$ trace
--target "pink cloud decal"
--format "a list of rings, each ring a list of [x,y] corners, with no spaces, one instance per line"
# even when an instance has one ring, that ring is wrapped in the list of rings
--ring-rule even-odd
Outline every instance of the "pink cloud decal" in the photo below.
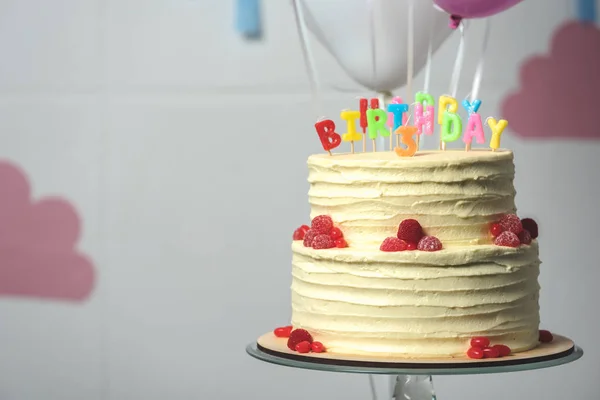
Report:
[[[502,116],[509,121],[509,128],[520,136],[528,138],[600,139],[600,130],[598,126],[596,97],[600,94],[600,30],[593,25],[576,22],[569,22],[558,29],[554,35],[549,56],[535,56],[525,62],[521,69],[520,89],[506,98],[502,106]]]
[[[64,199],[53,197],[44,198],[34,202],[31,199],[30,189],[26,176],[16,167],[9,163],[0,160],[0,296],[31,297],[75,301],[82,301],[90,295],[94,285],[94,268],[89,258],[77,252],[76,246],[80,232],[80,220],[73,206]]]

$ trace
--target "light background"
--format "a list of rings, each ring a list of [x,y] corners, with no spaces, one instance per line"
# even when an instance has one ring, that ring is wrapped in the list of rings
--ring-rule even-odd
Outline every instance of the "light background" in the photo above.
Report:
[[[73,200],[85,220],[81,247],[94,259],[99,276],[98,287],[85,305],[6,299],[0,299],[0,399],[7,400],[318,399],[369,399],[367,380],[362,376],[294,370],[260,363],[244,354],[244,346],[262,333],[289,321],[290,245],[292,229],[308,220],[306,157],[321,150],[311,122],[308,85],[289,1],[264,0],[265,40],[247,44],[233,29],[233,2],[200,0],[4,0],[0,6],[0,156],[21,165],[32,178],[35,195],[59,194]],[[597,343],[600,270],[597,259],[599,216],[598,142],[554,141],[524,141],[507,131],[502,144],[516,151],[518,211],[541,221],[541,310],[543,326],[571,337],[587,351],[583,359],[574,364],[548,370],[491,376],[435,378],[439,399],[596,399],[600,390],[600,351]],[[517,86],[518,63],[526,56],[547,50],[552,30],[574,15],[570,0],[529,0],[494,19],[490,51],[481,94],[483,112],[497,115],[501,99]],[[435,56],[431,93],[446,93],[458,40],[454,35]],[[354,86],[322,49],[317,49],[320,70],[328,85]],[[352,105],[356,94],[324,89],[326,116]],[[468,93],[479,46],[469,47],[460,93]],[[482,23],[475,22],[469,34],[481,35]]]

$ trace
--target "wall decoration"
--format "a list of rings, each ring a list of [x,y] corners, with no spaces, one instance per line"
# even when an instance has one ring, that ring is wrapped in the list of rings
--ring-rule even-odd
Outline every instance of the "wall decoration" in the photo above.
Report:
[[[593,139],[600,139],[600,131],[597,127],[595,96],[600,92],[600,30],[595,25],[595,7],[587,0],[580,0],[578,11],[579,19],[562,25],[554,34],[549,54],[532,57],[522,65],[520,77],[520,88],[505,99],[502,105],[502,115],[511,122],[511,130],[521,137],[530,138]]]
[[[93,289],[95,277],[94,268],[91,260],[76,249],[77,242],[80,236],[80,219],[72,204],[60,197],[47,197],[32,201],[29,183],[24,173],[16,166],[6,161],[0,161],[0,297],[27,297],[73,301],[83,301],[89,296]]]

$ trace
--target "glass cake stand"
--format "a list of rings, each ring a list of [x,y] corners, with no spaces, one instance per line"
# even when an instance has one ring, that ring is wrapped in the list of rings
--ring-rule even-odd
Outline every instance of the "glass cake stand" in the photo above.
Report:
[[[572,362],[582,357],[584,351],[576,345],[565,351],[547,356],[543,356],[522,360],[498,359],[498,362],[473,362],[458,364],[451,362],[430,363],[408,362],[404,363],[368,362],[328,359],[311,358],[276,352],[264,347],[257,343],[251,343],[246,348],[246,352],[251,356],[259,360],[270,363],[289,367],[322,371],[364,374],[390,375],[395,381],[393,390],[392,400],[436,400],[432,379],[432,375],[455,375],[484,374],[532,370],[558,366]]]

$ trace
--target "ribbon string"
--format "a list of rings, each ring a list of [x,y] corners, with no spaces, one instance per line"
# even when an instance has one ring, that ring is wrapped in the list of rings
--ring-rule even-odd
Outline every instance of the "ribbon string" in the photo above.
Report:
[[[313,113],[317,120],[321,114],[322,106],[320,96],[320,84],[318,75],[310,42],[306,25],[303,7],[301,4],[301,0],[293,0],[293,5],[295,18],[300,41],[301,48],[303,55],[311,89]]]
[[[479,60],[477,66],[473,81],[473,84],[470,97],[470,101],[472,102],[478,98],[479,92],[481,85],[482,78],[484,67],[485,60],[485,56],[487,51],[490,33],[491,27],[491,18],[486,18],[482,46]]]
[[[460,36],[460,40],[451,80],[450,88],[450,92],[452,97],[456,98],[458,90],[461,72],[464,59],[465,35],[465,29],[464,22],[459,25]]]

